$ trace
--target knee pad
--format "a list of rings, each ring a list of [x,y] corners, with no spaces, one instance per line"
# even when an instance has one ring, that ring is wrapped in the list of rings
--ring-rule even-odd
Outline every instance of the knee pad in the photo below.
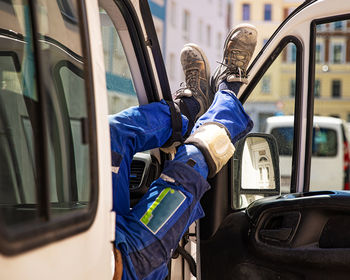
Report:
[[[229,132],[225,126],[219,123],[215,122],[209,122],[200,126],[185,142],[185,144],[190,144],[194,145],[199,148],[206,160],[208,166],[209,172],[208,177],[210,178],[217,174],[233,155],[235,148],[231,141],[231,136]]]

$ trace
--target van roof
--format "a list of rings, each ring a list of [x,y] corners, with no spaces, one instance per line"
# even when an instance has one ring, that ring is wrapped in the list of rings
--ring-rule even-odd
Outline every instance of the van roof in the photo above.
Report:
[[[292,115],[289,115],[285,116],[278,116],[268,117],[266,120],[267,123],[271,124],[280,123],[289,124],[293,124],[294,120],[294,116]],[[323,123],[328,124],[339,124],[343,123],[343,120],[339,118],[322,116],[314,116],[314,123],[319,124]]]

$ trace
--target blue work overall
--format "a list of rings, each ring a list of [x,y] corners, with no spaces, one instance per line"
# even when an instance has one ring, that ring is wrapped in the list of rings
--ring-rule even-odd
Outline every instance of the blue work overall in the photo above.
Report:
[[[194,145],[183,145],[179,148],[174,160],[166,162],[161,177],[153,182],[147,192],[136,205],[130,210],[129,188],[130,166],[135,153],[161,147],[168,140],[172,133],[170,109],[165,101],[161,101],[142,106],[130,108],[109,117],[111,139],[113,191],[113,209],[116,213],[116,246],[121,252],[123,260],[123,279],[164,279],[168,273],[167,265],[183,234],[194,221],[204,216],[200,201],[201,197],[210,187],[206,179],[208,172],[208,167],[202,154]],[[215,96],[213,103],[206,113],[198,119],[192,131],[193,132],[202,124],[208,122],[218,122],[226,126],[231,135],[232,142],[234,143],[250,131],[253,124],[235,95],[229,91],[218,91]],[[182,133],[186,133],[188,122],[186,117],[182,115]],[[196,164],[192,167],[185,163],[190,159],[194,160]]]

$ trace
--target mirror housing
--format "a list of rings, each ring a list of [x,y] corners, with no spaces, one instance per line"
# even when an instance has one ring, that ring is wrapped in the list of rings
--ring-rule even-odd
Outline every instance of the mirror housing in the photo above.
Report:
[[[269,196],[280,195],[280,184],[279,159],[277,143],[274,137],[270,134],[258,133],[251,133],[236,143],[236,150],[233,159],[233,188],[232,205],[233,209],[241,209],[246,207],[252,202],[258,199]]]

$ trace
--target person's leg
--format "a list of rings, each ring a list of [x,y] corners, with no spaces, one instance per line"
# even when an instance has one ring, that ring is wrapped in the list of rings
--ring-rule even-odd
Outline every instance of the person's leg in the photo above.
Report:
[[[111,144],[112,162],[113,201],[113,210],[120,214],[126,214],[130,211],[129,188],[130,167],[132,159],[135,153],[147,150],[162,146],[170,137],[172,133],[171,113],[168,105],[165,101],[161,101],[137,107],[133,107],[123,111],[115,115],[111,115],[109,119]],[[182,124],[182,136],[187,130],[188,122],[187,118],[182,116],[181,120]]]
[[[199,173],[189,165],[180,161],[166,162],[163,174],[153,183],[147,193],[130,212],[126,213],[117,212],[116,225],[116,248],[121,251],[123,260],[123,279],[164,279],[167,273],[167,263],[176,248],[183,233],[193,221],[203,216],[203,212],[198,202],[203,193],[210,187],[205,180],[202,168],[195,168],[203,173]],[[189,120],[188,131],[192,130],[194,123],[208,108],[212,100],[209,90],[209,70],[207,60],[203,52],[198,46],[191,44],[184,47],[181,53],[181,61],[186,79],[186,84],[176,92],[173,98],[175,103],[179,108],[184,118]],[[144,149],[148,145],[147,136],[143,136],[139,131],[140,127],[136,127],[138,133],[126,132],[127,140],[123,134],[118,134],[119,129],[114,126],[113,131],[115,146],[111,147],[121,155],[124,148],[130,154],[135,153],[140,145],[128,148],[127,144],[135,145],[135,137],[142,143]],[[203,162],[204,170],[206,165],[203,157],[197,148],[192,146],[191,154],[194,160]],[[134,122],[135,118],[125,121],[125,115],[116,117],[118,125],[126,129],[130,127],[129,122]],[[166,133],[162,132],[162,140],[166,139],[171,132],[170,128]],[[165,143],[161,140],[156,144],[152,141],[152,145],[160,146]],[[139,116],[139,111],[135,109],[138,114],[136,120],[139,118],[144,119],[148,116]],[[176,177],[178,181],[172,180],[167,180],[172,177]],[[194,156],[194,150],[198,150],[198,154]],[[152,114],[157,118],[156,110]],[[125,169],[128,166],[122,165],[121,168]],[[129,185],[124,181],[124,187]],[[130,162],[133,157],[129,156]],[[128,117],[131,112],[127,112]],[[120,175],[125,178],[124,174]]]
[[[179,147],[178,151],[173,161],[167,162],[160,178],[154,182],[146,194],[131,211],[130,215],[123,216],[117,219],[117,246],[122,251],[124,266],[124,279],[164,279],[167,273],[167,264],[178,245],[180,239],[191,223],[200,218],[204,215],[200,202],[201,197],[210,187],[206,179],[209,169],[207,159],[200,149],[193,145],[187,144]],[[219,124],[225,127],[234,143],[251,129],[252,123],[250,119],[244,111],[242,106],[233,93],[227,90],[238,90],[241,83],[233,83],[229,82],[225,85],[228,89],[221,90],[217,93],[214,102],[208,111],[198,119],[193,129],[193,133],[197,135],[201,127],[212,123]]]
[[[185,85],[177,91],[174,96],[174,105],[164,101],[152,103],[144,106],[130,108],[116,115],[111,116],[109,120],[110,126],[112,156],[113,198],[113,210],[122,215],[130,212],[129,193],[129,185],[130,167],[133,156],[136,152],[143,151],[158,147],[171,146],[168,150],[175,149],[171,145],[175,142],[176,146],[180,144],[180,139],[190,133],[196,120],[207,110],[212,100],[209,83],[210,73],[208,62],[202,50],[197,45],[189,44],[184,47],[181,53],[181,61],[186,79]],[[179,131],[175,127],[180,127],[175,120],[182,118],[182,127],[181,135],[177,135],[174,140],[174,132]],[[177,106],[177,111],[173,106]],[[179,115],[175,119],[174,115]]]
[[[167,273],[167,264],[184,233],[194,221],[204,216],[200,201],[201,197],[210,187],[206,179],[210,169],[207,164],[207,160],[199,148],[193,145],[187,144],[180,146],[173,161],[168,161],[159,179],[154,182],[146,194],[131,211],[130,215],[118,216],[117,223],[118,249],[122,251],[125,279],[164,279]],[[239,101],[228,92],[218,92],[212,107],[196,122],[194,132],[198,131],[198,126],[214,122],[221,122],[229,127],[232,140],[237,141],[251,129],[252,123],[244,111]],[[221,115],[216,109],[220,109],[224,111]]]

